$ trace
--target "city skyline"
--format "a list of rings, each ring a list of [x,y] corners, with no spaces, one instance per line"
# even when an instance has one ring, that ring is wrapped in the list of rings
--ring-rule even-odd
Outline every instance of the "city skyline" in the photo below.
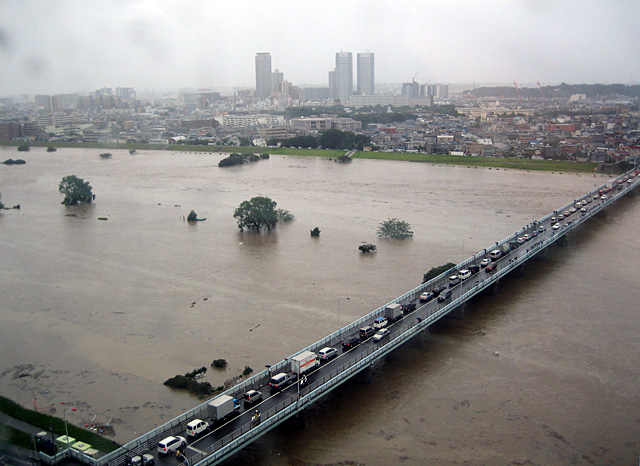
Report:
[[[336,50],[375,50],[375,80],[379,83],[410,83],[414,75],[420,83],[543,83],[636,83],[640,78],[640,32],[635,25],[635,18],[640,17],[640,3],[628,0],[547,2],[490,0],[476,4],[461,1],[356,1],[347,3],[330,0],[308,10],[288,0],[260,2],[242,0],[233,4],[197,4],[197,15],[187,14],[194,6],[182,0],[157,1],[98,0],[89,7],[78,0],[63,0],[59,2],[6,0],[0,3],[0,94],[49,94],[90,91],[104,87],[129,86],[137,90],[195,88],[250,88],[255,86],[255,51],[268,51],[273,57],[272,67],[284,71],[286,80],[299,87],[327,85],[327,72],[334,68]]]

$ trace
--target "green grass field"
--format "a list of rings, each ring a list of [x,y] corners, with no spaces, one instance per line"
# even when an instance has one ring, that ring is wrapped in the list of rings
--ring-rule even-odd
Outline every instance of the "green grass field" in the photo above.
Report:
[[[411,153],[379,152],[361,152],[354,154],[353,158],[364,159],[391,160],[439,164],[461,165],[471,167],[488,167],[508,169],[533,170],[563,172],[592,173],[595,169],[597,164],[584,162],[486,157],[477,157]],[[30,146],[43,147],[51,146],[61,148],[69,147],[134,150],[162,150],[165,146],[167,151],[243,153],[302,156],[315,157],[334,158],[342,155],[347,151],[337,150],[282,148],[275,148],[197,145],[170,145],[166,146],[154,144],[113,144],[50,142],[33,142]],[[1,145],[12,146],[18,146],[24,142],[0,142]]]
[[[11,444],[25,449],[32,450],[34,449],[33,442],[31,436],[27,433],[4,424],[0,423],[0,440],[4,441]]]
[[[50,431],[52,425],[54,433],[61,435],[65,435],[65,425],[63,419],[34,411],[23,407],[9,399],[0,396],[0,411],[16,419],[23,421],[40,428],[44,431]],[[70,436],[80,441],[90,444],[94,448],[102,452],[107,453],[118,449],[120,445],[95,433],[67,423],[68,432]],[[11,435],[6,436],[10,439],[14,438],[21,443],[19,446],[23,446],[25,437],[21,434],[11,431]]]
[[[586,172],[590,173],[594,171],[597,165],[594,163],[567,161],[522,159],[512,158],[482,157],[458,156],[429,154],[407,153],[365,152],[358,152],[352,157],[357,158],[373,159],[396,160],[440,164],[447,164],[462,165],[472,167],[489,167],[509,169],[534,170],[574,172]]]

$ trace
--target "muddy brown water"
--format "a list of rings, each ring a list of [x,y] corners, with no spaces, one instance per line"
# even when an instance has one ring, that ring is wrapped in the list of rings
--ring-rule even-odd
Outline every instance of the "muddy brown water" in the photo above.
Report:
[[[5,205],[21,204],[21,210],[4,210],[0,215],[0,393],[28,406],[55,406],[61,416],[63,401],[79,408],[67,416],[77,424],[111,421],[122,444],[200,403],[198,399],[162,386],[166,379],[223,358],[230,363],[225,371],[209,369],[204,379],[217,386],[249,366],[258,372],[338,328],[338,297],[341,324],[352,321],[418,285],[429,268],[472,255],[606,180],[603,176],[481,169],[400,162],[356,160],[348,166],[317,158],[275,156],[251,165],[219,169],[222,154],[112,151],[112,159],[102,160],[97,149],[61,149],[53,153],[33,147],[22,166],[0,166],[0,191]],[[640,355],[638,198],[621,200],[605,219],[593,219],[570,236],[567,248],[552,248],[547,261],[527,264],[525,276],[502,280],[498,297],[478,297],[468,307],[465,319],[438,322],[425,348],[401,347],[375,368],[373,385],[347,383],[309,410],[305,430],[276,429],[236,456],[230,463],[263,465],[350,464],[384,465],[636,464],[640,450]],[[240,202],[257,195],[268,196],[297,217],[269,234],[240,233],[231,214]],[[56,187],[63,176],[73,173],[91,182],[97,199],[91,206],[63,207]],[[376,225],[391,217],[411,223],[414,239],[400,241],[377,239]],[[376,254],[361,255],[356,248],[364,241],[378,245]],[[183,220],[192,209],[207,220],[192,225]],[[1,160],[16,157],[14,147],[0,149]],[[309,230],[320,227],[320,238],[310,238]]]

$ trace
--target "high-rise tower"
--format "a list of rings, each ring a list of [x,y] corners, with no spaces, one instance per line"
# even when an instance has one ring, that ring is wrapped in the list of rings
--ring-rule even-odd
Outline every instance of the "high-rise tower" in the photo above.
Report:
[[[375,88],[374,57],[374,53],[357,53],[357,95],[373,95]]]
[[[256,85],[256,98],[263,99],[269,97],[272,91],[272,82],[271,59],[270,53],[257,53],[255,59]]]
[[[277,93],[283,93],[284,74],[285,73],[281,72],[277,69],[272,73],[272,92]]]
[[[353,93],[353,69],[352,56],[351,52],[340,52],[336,54],[336,66],[335,73],[337,96],[343,101],[347,101]]]

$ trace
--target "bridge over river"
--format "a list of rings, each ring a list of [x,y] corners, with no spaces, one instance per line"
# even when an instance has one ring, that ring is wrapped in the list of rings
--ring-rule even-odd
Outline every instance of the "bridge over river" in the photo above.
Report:
[[[264,399],[253,407],[241,406],[240,411],[225,423],[212,425],[212,429],[189,441],[181,456],[168,455],[159,461],[168,466],[205,466],[218,464],[291,417],[303,426],[305,408],[341,384],[355,376],[365,383],[370,377],[371,366],[400,345],[407,343],[421,345],[428,334],[428,327],[444,316],[463,317],[465,303],[478,293],[497,294],[500,279],[511,273],[522,274],[526,262],[534,257],[544,258],[547,248],[553,244],[566,245],[566,235],[614,203],[622,196],[631,196],[640,182],[640,170],[628,172],[589,192],[473,255],[450,270],[421,285],[300,351],[318,352],[323,347],[338,348],[338,355],[308,373],[306,382],[302,387],[298,380],[280,392],[271,393],[267,384],[272,374],[291,371],[291,357],[227,390],[224,394],[241,400],[247,390],[256,390],[262,393]],[[156,449],[158,442],[168,436],[179,435],[184,437],[187,423],[195,419],[209,420],[208,401],[202,404],[130,442],[112,453],[93,458],[72,447],[61,451],[54,458],[40,453],[40,460],[54,465],[68,456],[91,466],[123,466],[134,456],[149,453],[158,460]],[[370,336],[351,349],[340,351],[341,343],[349,337],[358,336],[360,327],[371,325],[375,319],[384,315],[387,306],[397,303],[405,306],[406,311],[387,327],[390,334],[376,343]],[[471,276],[457,283],[451,281],[449,277],[463,270],[474,270]],[[442,299],[420,298],[423,293],[435,289],[446,289],[439,294]],[[261,414],[261,422],[256,425],[251,422],[251,415],[257,408]]]

